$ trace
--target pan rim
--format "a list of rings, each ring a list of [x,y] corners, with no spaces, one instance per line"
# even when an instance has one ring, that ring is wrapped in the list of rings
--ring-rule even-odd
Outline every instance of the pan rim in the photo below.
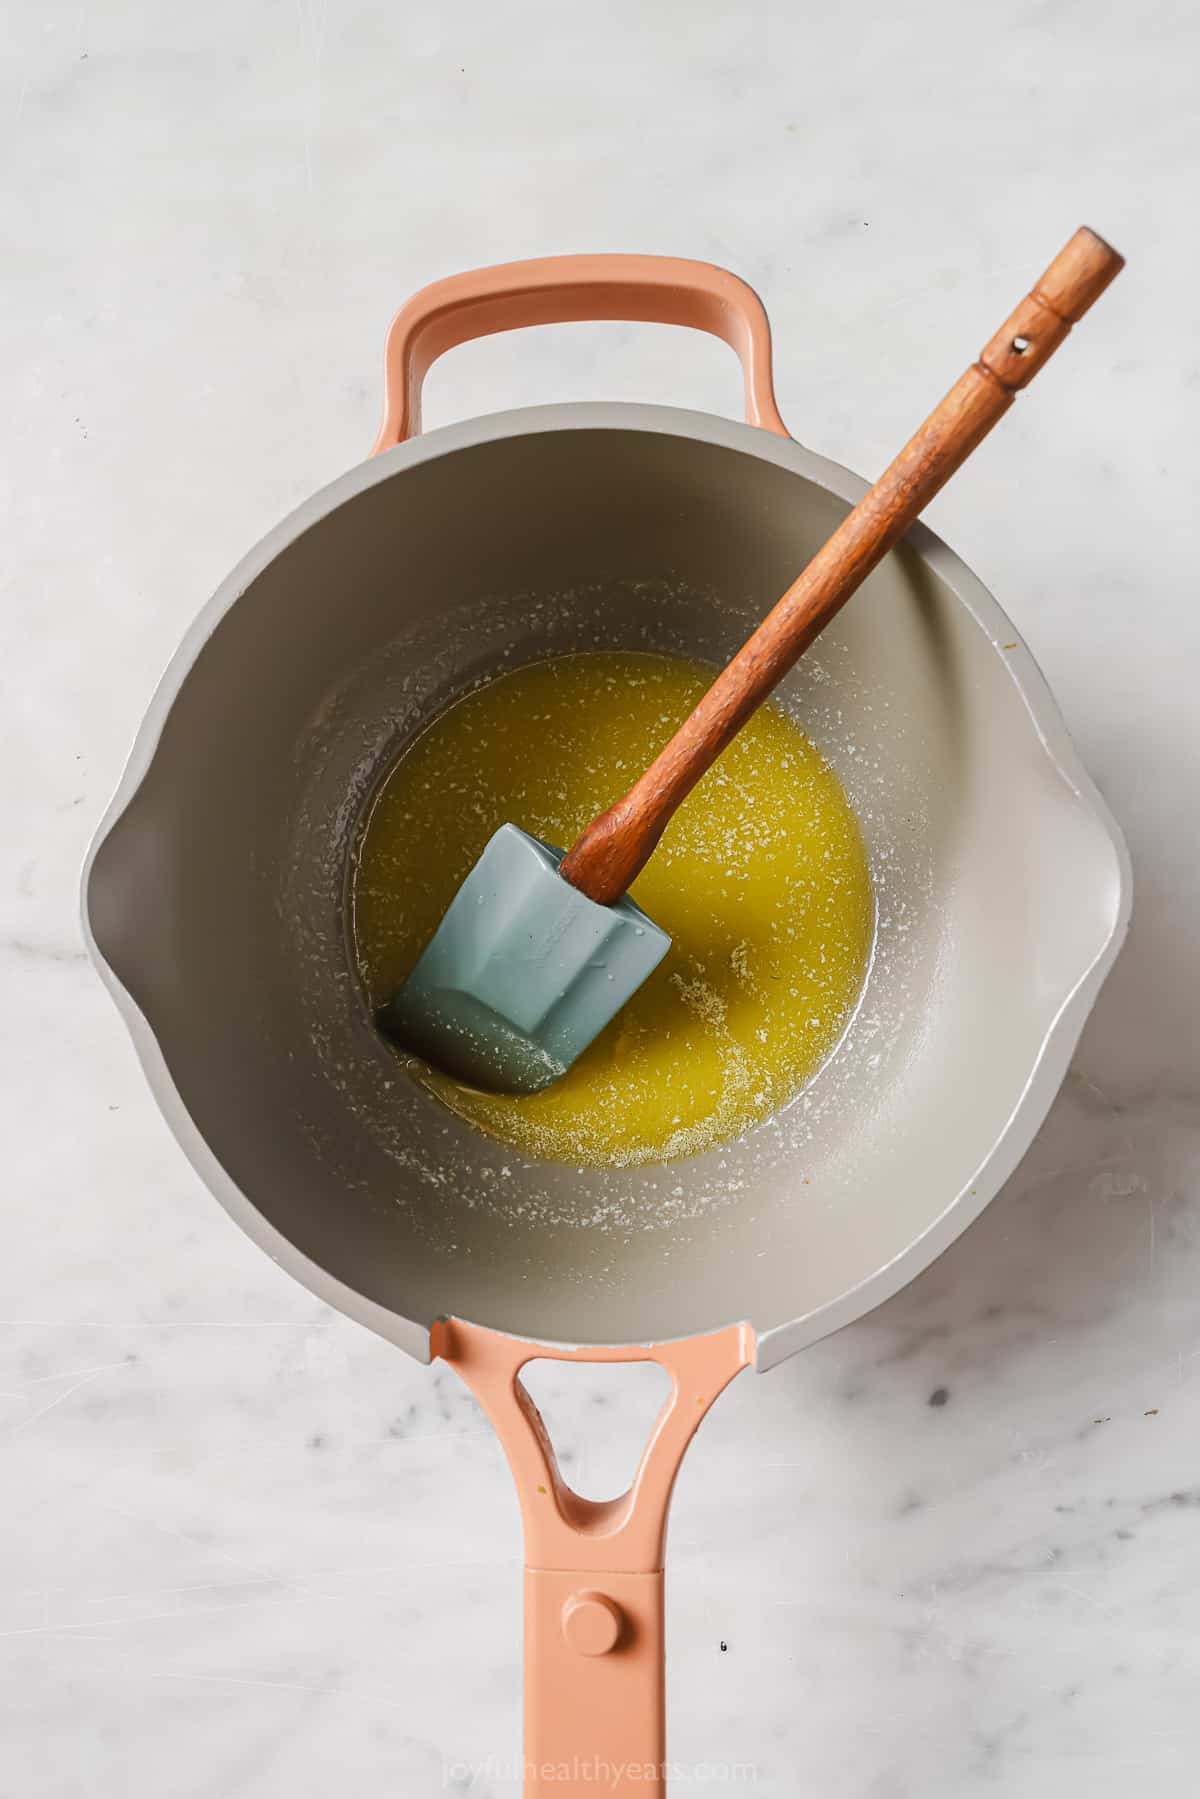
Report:
[[[698,411],[623,402],[576,402],[512,410],[458,422],[396,446],[342,473],[285,516],[245,554],[192,621],[159,680],[85,859],[80,885],[84,945],[125,1022],[155,1101],[188,1159],[232,1218],[276,1262],[316,1295],[423,1361],[430,1357],[429,1327],[403,1317],[334,1277],[275,1228],[228,1174],[196,1125],[171,1074],[150,1023],[101,950],[91,927],[88,898],[92,869],[103,844],[135,801],[152,765],[167,718],[205,643],[234,604],[276,557],[345,502],[426,462],[483,444],[565,430],[635,431],[687,438],[747,453],[781,467],[852,506],[870,484],[841,465],[762,428]],[[983,582],[947,544],[922,523],[908,531],[903,543],[935,572],[984,633],[1025,707],[1046,758],[1105,834],[1114,856],[1117,894],[1110,931],[1049,1022],[1023,1090],[975,1173],[929,1225],[898,1254],[836,1299],[758,1335],[757,1367],[763,1369],[859,1318],[899,1290],[938,1257],[986,1207],[1025,1155],[1061,1085],[1082,1028],[1127,932],[1132,904],[1132,872],[1126,839],[1082,763],[1053,694],[1019,631]]]

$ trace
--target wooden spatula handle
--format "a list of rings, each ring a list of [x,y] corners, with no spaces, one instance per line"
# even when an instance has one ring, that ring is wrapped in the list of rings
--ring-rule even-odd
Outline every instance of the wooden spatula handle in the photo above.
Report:
[[[598,903],[611,903],[625,892],[651,855],[674,811],[743,725],[933,497],[982,440],[1123,266],[1123,258],[1086,226],[1077,231],[1030,292],[862,500],[854,508],[723,671],[657,758],[625,795],[589,825],[561,864],[561,875]]]

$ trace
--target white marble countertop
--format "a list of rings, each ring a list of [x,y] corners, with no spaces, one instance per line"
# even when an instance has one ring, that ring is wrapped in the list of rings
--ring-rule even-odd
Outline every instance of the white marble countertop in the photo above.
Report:
[[[864,472],[875,471],[1082,218],[1126,250],[1128,272],[931,518],[1021,623],[1131,844],[1138,881],[1133,932],[1047,1125],[1013,1181],[944,1259],[878,1313],[765,1377],[743,1376],[705,1424],[678,1486],[669,1581],[671,1751],[683,1796],[714,1790],[699,1763],[753,1763],[726,1791],[830,1799],[1107,1798],[1192,1791],[1200,1592],[1200,1141],[1195,514],[1200,20],[1188,5],[1018,4],[1000,16],[945,0],[867,11],[702,3],[385,7],[372,0],[10,5],[1,91],[4,376],[0,817],[0,1124],[5,1154],[0,1313],[0,1788],[27,1799],[313,1799],[334,1792],[513,1799],[519,1736],[519,1533],[502,1456],[462,1390],[319,1305],[245,1241],[193,1175],[156,1113],[112,1005],[81,955],[77,869],[157,674],[193,614],[235,559],[295,502],[366,452],[376,425],[381,334],[396,303],[438,273],[550,250],[623,247],[726,262],[765,294],[776,330],[780,408],[801,439]],[[428,422],[557,397],[638,398],[732,411],[737,374],[723,346],[657,328],[554,330],[460,350],[430,380]],[[587,1484],[617,1478],[643,1426],[645,1390],[596,1371],[548,1407]]]

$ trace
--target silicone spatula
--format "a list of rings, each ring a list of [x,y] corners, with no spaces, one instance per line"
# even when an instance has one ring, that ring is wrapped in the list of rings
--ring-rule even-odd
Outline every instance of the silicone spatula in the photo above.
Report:
[[[1087,227],[1078,230],[1018,307],[714,681],[695,709],[629,791],[591,822],[567,854],[507,822],[493,835],[403,987],[379,1013],[379,1025],[400,1043],[468,1084],[514,1093],[536,1092],[561,1076],[646,979],[670,948],[670,938],[629,899],[627,890],[650,857],[677,808],[752,714],[1004,413],[1124,265],[1122,257]]]

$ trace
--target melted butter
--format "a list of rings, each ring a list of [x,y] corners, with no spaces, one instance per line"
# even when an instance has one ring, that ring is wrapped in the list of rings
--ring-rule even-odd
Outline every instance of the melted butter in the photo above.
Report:
[[[417,1063],[416,1073],[453,1111],[528,1155],[593,1165],[627,1165],[693,1154],[737,1135],[791,1099],[835,1046],[860,991],[872,941],[874,909],[866,855],[852,810],[835,774],[798,727],[777,706],[760,710],[680,809],[631,894],[674,939],[664,962],[563,1079],[539,1094],[517,1097],[479,1093]],[[507,820],[563,848],[642,771],[709,685],[713,672],[701,665],[644,653],[596,651],[553,659],[500,676],[450,707],[397,759],[378,789],[355,851],[352,888],[353,942],[360,975],[374,1006],[400,986],[492,832]]]

